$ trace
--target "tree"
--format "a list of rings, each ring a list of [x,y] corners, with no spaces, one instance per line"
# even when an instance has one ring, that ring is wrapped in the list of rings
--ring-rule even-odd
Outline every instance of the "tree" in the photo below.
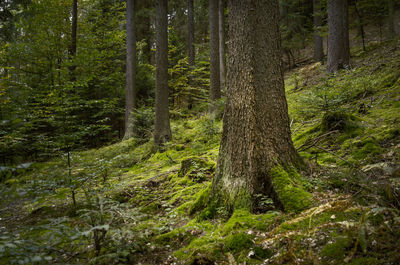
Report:
[[[327,72],[332,73],[336,72],[340,69],[344,68],[349,67],[350,61],[349,35],[348,16],[348,4],[347,0],[328,0],[328,49]]]
[[[69,55],[71,60],[73,60],[76,54],[77,46],[77,21],[78,17],[77,10],[78,3],[77,0],[73,0],[72,7],[72,15],[71,34],[71,41],[69,51]],[[77,66],[73,64],[69,67],[70,73],[70,81],[72,82],[76,81],[75,71],[76,67]]]
[[[133,118],[132,114],[134,110],[136,101],[136,49],[135,26],[135,0],[127,0],[127,15],[126,34],[127,38],[126,43],[126,83],[125,122],[125,128],[124,139],[129,139],[134,135],[133,126]]]
[[[285,96],[282,70],[281,65],[281,51],[279,27],[279,8],[278,1],[248,0],[229,2],[229,33],[230,39],[228,46],[230,53],[228,65],[227,94],[221,144],[216,172],[212,185],[210,201],[211,205],[220,204],[230,210],[243,207],[255,211],[257,211],[259,194],[271,197],[279,208],[291,209],[290,205],[286,206],[279,194],[279,188],[274,181],[274,174],[279,172],[281,168],[288,168],[299,165],[300,159],[292,143],[289,123],[288,108]]]
[[[209,17],[210,39],[210,100],[212,105],[213,102],[221,97],[220,80],[220,69],[219,65],[220,61],[219,47],[219,34],[218,11],[218,0],[209,0]]]
[[[156,90],[155,113],[155,126],[154,141],[156,145],[160,146],[171,139],[171,133],[169,115],[169,103],[168,96],[169,98],[168,83],[168,5],[167,0],[157,0],[156,3]]]
[[[194,9],[193,0],[188,0],[188,55],[189,61],[188,59],[189,65],[193,67],[195,63],[195,59],[194,40]]]
[[[389,21],[389,36],[390,38],[394,38],[396,36],[400,35],[400,4],[398,4],[398,1],[394,0],[388,0]]]
[[[225,0],[219,0],[219,43],[220,63],[220,84],[221,88],[225,88],[226,76],[226,67],[225,46]]]
[[[313,10],[314,28],[315,26],[314,33],[314,61],[317,62],[323,62],[324,57],[323,44],[323,39],[321,35],[322,20],[321,11],[320,0],[313,0]]]

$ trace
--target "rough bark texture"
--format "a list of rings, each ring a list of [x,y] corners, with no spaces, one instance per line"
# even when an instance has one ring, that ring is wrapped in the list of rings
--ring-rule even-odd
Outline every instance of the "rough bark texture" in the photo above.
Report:
[[[332,73],[336,72],[340,69],[344,68],[349,67],[350,61],[349,35],[348,24],[348,0],[328,0],[328,49],[327,72]]]
[[[219,43],[220,63],[220,86],[223,90],[225,88],[226,78],[226,60],[225,53],[226,55],[225,48],[225,12],[224,14],[225,8],[225,0],[219,0]]]
[[[134,135],[133,124],[133,118],[132,114],[134,110],[136,101],[136,87],[135,89],[136,81],[136,48],[135,23],[134,19],[135,15],[135,0],[127,0],[127,24],[126,28],[127,34],[127,39],[126,46],[127,44],[126,57],[126,92],[125,115],[125,128],[124,139],[129,139]]]
[[[188,0],[188,59],[190,67],[195,65],[195,58],[194,39],[194,9],[193,0]]]
[[[279,30],[279,7],[278,0],[269,1],[257,0],[245,0],[241,1],[229,0],[229,39],[228,48],[230,52],[228,63],[227,94],[221,144],[215,178],[212,185],[211,201],[217,201],[229,209],[243,206],[242,203],[253,210],[257,208],[256,195],[261,194],[272,197],[278,207],[282,206],[273,188],[271,173],[272,169],[278,165],[296,165],[299,160],[291,139],[287,102],[285,96],[283,77],[281,66],[281,48]]]
[[[314,61],[317,62],[323,62],[324,58],[323,43],[323,39],[321,35],[320,29],[322,26],[322,22],[321,11],[320,0],[313,0],[313,17],[315,30],[314,33]]]
[[[73,0],[72,5],[72,16],[71,35],[71,41],[69,49],[69,56],[71,60],[73,60],[76,54],[77,44],[77,21],[78,17],[77,10],[78,2],[77,0]],[[72,82],[76,81],[76,77],[75,73],[76,65],[72,65],[69,67],[70,81]]]
[[[154,141],[156,145],[161,145],[171,139],[171,135],[169,115],[169,101],[168,78],[168,9],[167,0],[157,0],[156,3],[156,91],[155,114],[155,126]]]
[[[219,40],[218,5],[218,0],[209,0],[209,16],[210,38],[210,101],[213,102],[221,97],[220,80],[219,56]]]

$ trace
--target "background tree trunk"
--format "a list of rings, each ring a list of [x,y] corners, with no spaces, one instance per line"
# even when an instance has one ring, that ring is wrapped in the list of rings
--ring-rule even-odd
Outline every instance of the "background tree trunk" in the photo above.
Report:
[[[280,201],[274,190],[271,179],[271,171],[277,164],[286,165],[295,165],[299,160],[291,139],[287,102],[286,102],[281,64],[281,49],[279,27],[279,6],[278,1],[248,0],[239,1],[231,0],[229,4],[229,35],[231,40],[228,44],[230,55],[228,61],[227,96],[224,116],[223,131],[217,167],[211,191],[211,200],[222,204],[229,209],[244,207],[255,210],[257,206],[256,197],[260,194],[272,197],[278,207],[282,208]]]
[[[328,0],[328,49],[327,72],[332,73],[336,72],[340,69],[344,68],[349,67],[350,63],[349,33],[348,26],[348,0]]]
[[[69,49],[69,56],[71,60],[73,60],[76,54],[77,44],[77,7],[78,3],[77,0],[73,0],[72,5],[72,16],[71,35],[71,41]],[[69,68],[70,76],[70,81],[72,82],[76,81],[76,77],[75,73],[76,65],[72,64]]]
[[[323,43],[323,39],[321,35],[320,29],[322,26],[321,8],[320,4],[320,0],[313,0],[313,13],[314,17],[313,17],[315,29],[314,34],[314,61],[317,62],[323,62],[324,58]]]
[[[226,77],[226,60],[225,53],[226,55],[225,42],[225,12],[224,14],[225,8],[225,0],[219,0],[219,43],[220,63],[220,85],[221,89],[225,89]]]
[[[168,7],[167,0],[157,0],[156,3],[156,91],[155,114],[155,129],[154,140],[155,144],[159,146],[171,139],[171,135],[169,115],[169,101],[168,78]]]
[[[124,139],[129,139],[134,135],[133,122],[133,118],[132,114],[134,110],[136,101],[136,52],[135,19],[135,0],[127,0],[127,24],[126,28],[127,34],[127,39],[126,46],[127,44],[126,59],[126,93],[125,116],[125,130]]]
[[[189,66],[192,66],[192,68],[195,64],[195,58],[194,39],[194,30],[195,32],[194,25],[194,7],[193,0],[188,0],[188,58]]]
[[[219,40],[218,5],[218,0],[209,0],[209,16],[210,38],[210,99],[211,103],[220,98],[221,96],[220,82],[219,53]]]

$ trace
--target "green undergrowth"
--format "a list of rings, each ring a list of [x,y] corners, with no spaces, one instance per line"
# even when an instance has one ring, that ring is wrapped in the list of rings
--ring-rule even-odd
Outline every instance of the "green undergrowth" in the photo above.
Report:
[[[400,50],[398,41],[384,44],[379,48],[355,58],[355,67],[332,76],[325,75],[323,66],[317,64],[304,67],[287,77],[286,85],[294,144],[308,166],[308,170],[300,172],[277,165],[272,171],[272,183],[285,211],[270,210],[271,198],[262,198],[267,210],[254,213],[237,206],[231,213],[223,207],[212,207],[208,201],[217,160],[223,121],[206,115],[172,120],[173,141],[165,145],[162,153],[156,150],[152,141],[132,139],[94,150],[70,153],[70,167],[67,154],[63,153],[48,162],[36,163],[19,175],[9,176],[0,183],[1,214],[0,245],[0,264],[161,264],[165,262],[181,264],[396,264],[400,258],[399,240],[400,236],[400,188],[398,164],[400,157]],[[242,196],[235,201],[239,206],[249,198]]]

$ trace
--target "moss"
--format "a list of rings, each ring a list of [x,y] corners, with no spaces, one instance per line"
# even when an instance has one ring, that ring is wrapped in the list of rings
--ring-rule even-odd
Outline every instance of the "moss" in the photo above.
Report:
[[[304,190],[300,180],[301,176],[293,169],[286,171],[282,166],[278,165],[271,170],[272,182],[274,189],[277,194],[280,201],[283,204],[285,211],[294,212],[299,212],[311,206],[312,204],[312,195]]]
[[[208,235],[210,236],[205,236],[198,238],[192,240],[189,245],[174,252],[174,256],[175,256],[180,260],[184,262],[183,264],[214,264],[215,261],[223,259],[222,251],[224,247],[224,243],[223,242],[218,235],[212,235],[214,236]],[[210,263],[199,263],[199,260],[204,259]]]
[[[275,219],[279,214],[278,212],[272,212],[264,214],[259,215],[251,214],[248,210],[242,209],[236,209],[230,218],[225,224],[223,230],[224,234],[241,229],[248,229],[267,230],[271,226]]]
[[[253,241],[253,237],[251,235],[244,233],[238,233],[229,236],[225,238],[224,243],[225,241],[225,251],[238,252],[249,249],[250,248],[254,245]]]
[[[371,265],[380,264],[379,260],[375,259],[377,258],[367,257],[361,257],[359,258],[354,259],[349,263],[347,264],[352,265]]]
[[[209,197],[211,188],[211,184],[209,184],[209,185],[206,189],[202,190],[195,195],[195,200],[192,206],[190,207],[189,212],[191,215],[206,207]]]
[[[380,154],[384,151],[383,150],[379,145],[375,139],[371,137],[366,137],[355,143],[357,147],[359,147],[357,150],[353,151],[352,156],[356,159],[366,159],[366,158],[375,156]]]
[[[340,260],[344,259],[346,254],[348,251],[353,245],[353,240],[348,238],[349,237],[337,237],[333,243],[329,243],[324,246],[320,252],[321,256],[334,259],[340,259]]]

